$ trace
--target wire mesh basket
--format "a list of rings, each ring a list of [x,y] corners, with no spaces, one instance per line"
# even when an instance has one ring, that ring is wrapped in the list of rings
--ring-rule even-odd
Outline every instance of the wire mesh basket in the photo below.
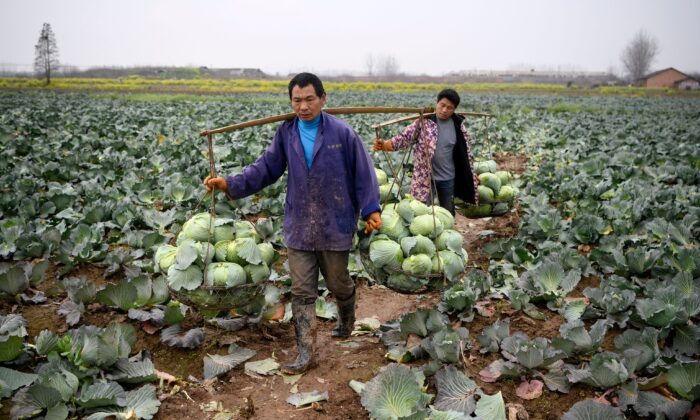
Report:
[[[194,307],[201,310],[229,310],[243,307],[249,304],[257,297],[264,294],[265,286],[265,280],[257,283],[248,283],[231,287],[213,286],[209,286],[203,285],[194,290],[190,291],[185,289],[175,290],[169,287],[170,291],[171,297],[186,305]]]
[[[360,247],[359,251],[361,261],[365,270],[372,278],[377,283],[388,287],[396,291],[403,293],[420,293],[429,290],[441,290],[458,281],[466,274],[466,269],[459,273],[449,281],[444,273],[429,273],[418,275],[401,270],[388,267],[376,268],[369,255],[369,249]],[[393,274],[405,276],[406,283],[418,286],[414,289],[403,288],[401,284],[392,283],[391,278]]]

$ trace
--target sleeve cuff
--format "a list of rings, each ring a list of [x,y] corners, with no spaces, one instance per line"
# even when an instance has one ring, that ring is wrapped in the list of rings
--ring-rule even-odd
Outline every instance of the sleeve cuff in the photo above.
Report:
[[[226,188],[226,194],[230,199],[235,200],[236,198],[234,193],[233,184],[233,176],[229,176],[225,178],[227,187]]]
[[[381,208],[378,203],[373,203],[362,210],[361,215],[363,220],[366,220],[369,215],[375,212],[381,212]]]

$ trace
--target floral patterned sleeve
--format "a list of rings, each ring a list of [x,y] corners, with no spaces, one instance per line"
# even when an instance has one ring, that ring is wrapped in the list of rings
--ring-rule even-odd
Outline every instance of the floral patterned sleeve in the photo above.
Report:
[[[392,150],[399,150],[408,147],[411,143],[412,138],[414,134],[418,127],[420,120],[417,120],[411,124],[401,133],[395,136],[389,140],[392,144]],[[416,137],[416,142],[418,139]]]

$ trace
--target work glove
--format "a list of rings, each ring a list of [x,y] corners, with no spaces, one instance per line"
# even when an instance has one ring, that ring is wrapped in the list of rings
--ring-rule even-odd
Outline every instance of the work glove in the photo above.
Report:
[[[393,150],[393,146],[391,141],[383,141],[382,139],[378,138],[374,140],[373,150],[375,151],[379,151],[383,150],[387,151],[391,151]]]
[[[366,226],[364,232],[366,234],[368,234],[375,230],[379,230],[382,225],[381,216],[381,212],[372,212],[366,219]]]
[[[208,176],[204,179],[203,183],[208,192],[211,192],[214,188],[222,191],[227,191],[227,184],[225,178],[219,177],[214,177]]]

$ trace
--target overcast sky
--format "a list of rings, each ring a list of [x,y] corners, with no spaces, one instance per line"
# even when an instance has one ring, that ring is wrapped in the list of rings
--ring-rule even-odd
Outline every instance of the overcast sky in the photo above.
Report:
[[[402,73],[436,75],[467,69],[559,68],[592,71],[621,70],[620,53],[636,32],[643,29],[656,38],[662,50],[651,68],[674,67],[685,72],[700,71],[700,1],[694,0],[591,0],[587,1],[545,0],[446,1],[404,0],[348,0],[245,1],[229,0],[0,0],[0,65],[26,65],[30,69],[42,23],[51,23],[58,44],[61,62],[81,66],[128,65],[151,65],[229,67],[255,67],[269,73],[285,74],[302,70],[326,73],[343,71],[361,73],[366,71],[367,56],[394,56]]]

